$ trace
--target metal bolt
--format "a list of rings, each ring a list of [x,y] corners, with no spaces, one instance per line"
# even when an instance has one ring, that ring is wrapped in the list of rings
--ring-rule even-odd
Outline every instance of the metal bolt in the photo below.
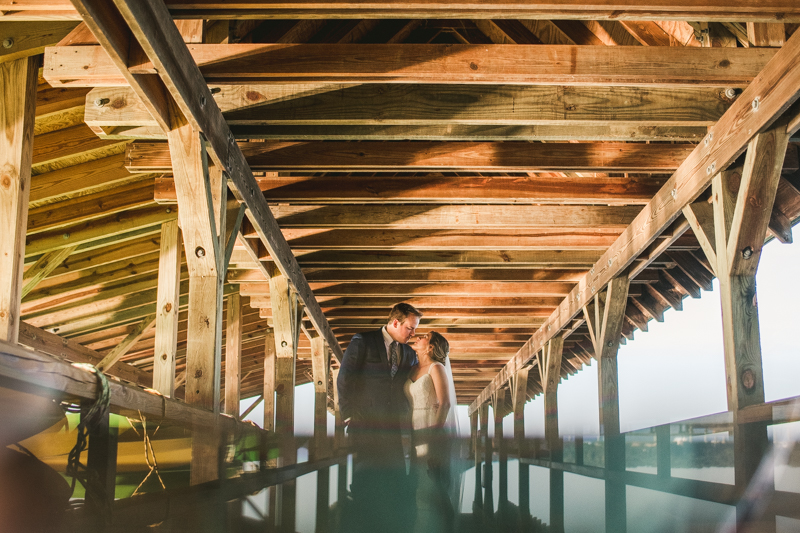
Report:
[[[317,382],[317,383],[320,387],[323,383],[321,380]]]
[[[14,44],[14,39],[9,37],[9,38],[4,39],[2,43],[2,46],[7,49],[11,48]]]
[[[205,107],[206,103],[206,99],[205,95],[201,95],[199,101],[199,103],[201,107]]]
[[[716,168],[715,162],[714,161],[711,165],[711,171],[712,173],[715,172]]]
[[[592,267],[590,271],[591,274],[594,274],[595,271],[593,267]]]
[[[672,189],[671,192],[671,196],[674,198],[678,197],[677,196],[677,189]]]
[[[289,344],[284,340],[282,341],[281,342],[281,347],[285,347]]]
[[[608,266],[611,266],[612,264],[612,259],[609,259],[608,262]]]
[[[612,346],[613,348],[613,341],[608,341],[607,343],[607,347],[611,348]]]
[[[753,251],[751,247],[747,246],[749,247],[745,247],[742,251],[742,256],[744,259],[748,259],[753,255]]]
[[[63,237],[64,240],[66,240],[70,238],[70,233],[64,233],[62,237]]]
[[[760,103],[760,96],[759,98],[758,96],[754,98],[751,104],[752,109],[753,111],[757,111],[759,107]]]
[[[205,250],[201,247],[197,247],[195,251],[195,255],[200,258],[205,256],[206,254]]]
[[[102,107],[107,104],[111,101],[107,98],[99,98],[94,101],[94,105],[97,107]]]
[[[548,324],[547,329],[547,331],[550,331],[551,330],[551,326],[552,325]]]
[[[732,99],[736,97],[738,95],[738,91],[736,89],[732,88],[726,88],[724,92],[725,97]]]
[[[166,208],[166,212],[167,214],[171,213],[171,208]]]

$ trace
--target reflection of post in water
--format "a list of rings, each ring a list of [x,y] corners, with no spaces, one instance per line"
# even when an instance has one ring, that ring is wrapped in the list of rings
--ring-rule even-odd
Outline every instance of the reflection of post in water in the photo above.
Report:
[[[484,521],[491,521],[494,515],[493,502],[493,492],[492,443],[488,431],[489,424],[488,409],[488,404],[481,405],[481,435],[483,447],[483,484],[484,488],[483,509],[483,517]]]
[[[475,480],[473,507],[473,514],[476,518],[482,511],[483,504],[482,491],[482,472],[481,443],[478,425],[480,414],[480,409],[472,413],[471,418],[471,423],[472,451],[474,460]]]
[[[530,510],[530,498],[529,477],[530,466],[522,460],[528,456],[527,442],[525,438],[525,431],[524,408],[527,398],[528,374],[531,367],[523,367],[512,378],[511,384],[512,404],[514,423],[514,438],[516,445],[518,458],[519,516],[517,529],[521,531],[527,530],[531,521]]]
[[[550,461],[555,463],[563,461],[563,442],[559,435],[558,420],[557,389],[560,378],[560,371],[564,340],[561,336],[552,338],[537,354],[538,367],[544,391],[545,409],[545,440],[550,453]],[[554,533],[563,532],[564,522],[564,496],[563,471],[550,467],[550,528]]]
[[[503,433],[503,420],[506,409],[506,389],[500,389],[493,394],[492,400],[493,404],[494,424],[495,426],[494,433],[499,462],[499,493],[497,513],[497,523],[502,526],[506,520],[508,512],[508,472],[507,461],[508,457],[506,443]]]

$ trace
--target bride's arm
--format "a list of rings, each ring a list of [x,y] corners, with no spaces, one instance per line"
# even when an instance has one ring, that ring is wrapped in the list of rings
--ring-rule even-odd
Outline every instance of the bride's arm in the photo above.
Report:
[[[430,371],[430,373],[434,386],[437,398],[438,405],[435,426],[439,428],[444,426],[451,403],[454,399],[450,398],[447,376],[444,366],[440,363],[434,363]]]

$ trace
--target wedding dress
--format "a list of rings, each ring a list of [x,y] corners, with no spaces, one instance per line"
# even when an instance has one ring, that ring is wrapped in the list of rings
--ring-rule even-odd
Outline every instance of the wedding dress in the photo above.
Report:
[[[412,479],[416,486],[416,516],[413,532],[435,533],[452,531],[453,515],[453,505],[450,499],[450,474],[449,470],[450,454],[449,441],[456,429],[454,386],[451,395],[451,407],[445,427],[434,429],[438,407],[438,401],[432,377],[430,376],[431,364],[427,373],[421,376],[415,381],[407,380],[403,388],[411,406],[412,439],[417,456],[412,459]],[[452,386],[452,373],[447,366],[449,386]],[[434,444],[428,443],[433,438]]]

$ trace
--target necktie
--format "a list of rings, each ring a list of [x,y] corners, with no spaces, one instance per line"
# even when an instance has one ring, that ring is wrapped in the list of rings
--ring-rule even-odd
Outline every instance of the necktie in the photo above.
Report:
[[[390,353],[391,373],[391,377],[394,378],[398,370],[399,358],[399,344],[397,341],[393,341],[390,346]]]

